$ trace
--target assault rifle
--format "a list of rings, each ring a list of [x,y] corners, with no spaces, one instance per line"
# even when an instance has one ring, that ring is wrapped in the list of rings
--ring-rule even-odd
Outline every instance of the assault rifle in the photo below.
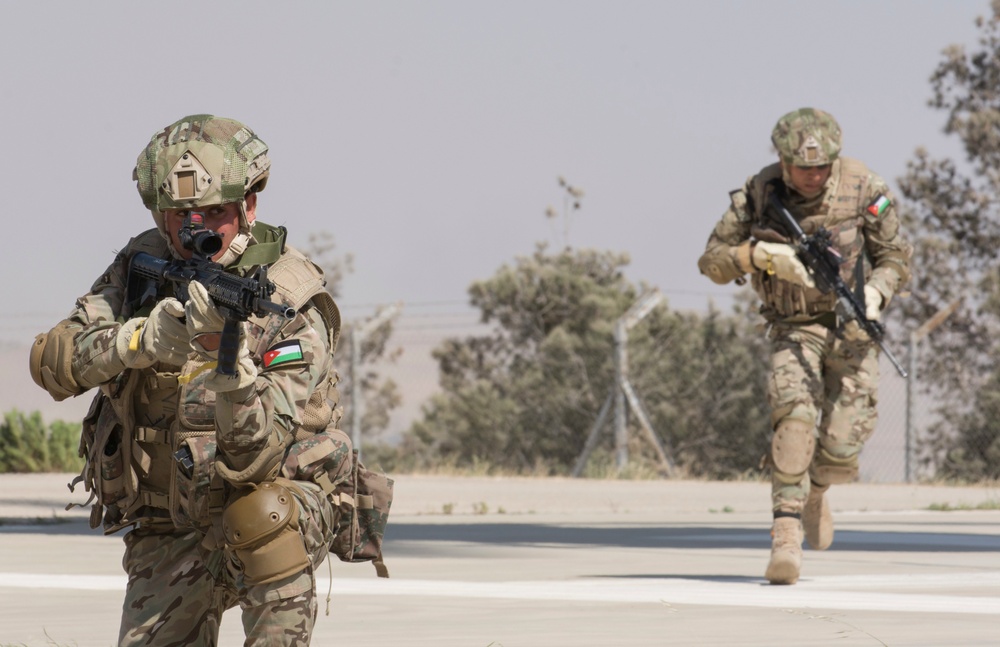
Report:
[[[142,305],[155,298],[163,285],[168,282],[173,283],[176,297],[184,304],[188,299],[188,285],[192,280],[201,283],[225,319],[219,347],[219,358],[216,370],[219,374],[231,376],[237,374],[240,330],[239,323],[247,320],[251,315],[262,316],[273,314],[289,319],[295,317],[296,309],[272,302],[270,298],[276,288],[267,278],[267,266],[261,266],[251,275],[243,277],[225,272],[223,266],[210,260],[222,247],[222,236],[216,232],[205,228],[202,214],[193,211],[179,231],[179,238],[183,247],[193,252],[190,260],[164,260],[144,252],[136,253],[131,260],[128,279],[129,298]]]
[[[784,185],[773,184],[768,199],[779,219],[779,223],[793,241],[798,257],[810,271],[819,290],[824,293],[834,292],[838,298],[837,312],[844,321],[856,321],[858,326],[879,346],[901,377],[907,379],[908,375],[884,342],[885,328],[881,322],[867,319],[864,298],[851,291],[841,276],[839,266],[845,261],[833,245],[830,232],[821,226],[811,235],[806,235],[796,220],[782,203],[779,194],[784,192]],[[862,283],[858,280],[858,288],[863,290]]]

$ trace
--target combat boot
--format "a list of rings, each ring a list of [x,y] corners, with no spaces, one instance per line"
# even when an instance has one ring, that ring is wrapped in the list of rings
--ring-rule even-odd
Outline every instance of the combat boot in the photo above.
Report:
[[[774,519],[771,533],[772,537],[772,549],[769,563],[766,570],[765,577],[772,584],[793,584],[797,582],[801,567],[803,533],[801,521],[797,514],[793,516],[781,516]]]
[[[809,494],[802,513],[802,522],[804,529],[805,538],[811,548],[818,550],[826,550],[832,543],[834,535],[834,529],[832,515],[827,501],[824,495],[830,485],[820,486],[812,482]]]

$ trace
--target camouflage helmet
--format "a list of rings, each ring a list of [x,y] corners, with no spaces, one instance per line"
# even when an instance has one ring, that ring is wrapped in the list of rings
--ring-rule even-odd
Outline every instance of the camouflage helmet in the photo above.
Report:
[[[837,158],[841,148],[841,130],[835,119],[827,113],[814,108],[800,108],[781,117],[772,131],[771,140],[784,163],[802,167],[829,165]]]
[[[243,201],[248,193],[263,190],[269,175],[270,164],[267,145],[249,128],[237,121],[205,114],[187,116],[156,132],[139,156],[132,176],[145,206],[156,215],[168,209],[182,209]]]

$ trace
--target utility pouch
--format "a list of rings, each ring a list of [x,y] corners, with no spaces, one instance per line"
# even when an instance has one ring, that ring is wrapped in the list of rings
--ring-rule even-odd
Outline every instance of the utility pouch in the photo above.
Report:
[[[111,404],[103,394],[98,394],[82,426],[81,451],[86,457],[89,466],[85,470],[85,476],[92,480],[86,483],[88,489],[92,489],[96,494],[97,502],[102,506],[113,506],[127,497],[125,467],[125,443],[129,441],[123,437],[123,428]]]
[[[82,482],[91,497],[83,504],[71,503],[66,506],[67,510],[92,504],[89,522],[91,528],[97,528],[101,523],[107,507],[110,520],[115,521],[122,516],[117,504],[124,501],[128,495],[122,426],[106,395],[98,393],[93,400],[87,413],[82,422],[79,455],[85,459],[83,471],[69,484],[70,492],[74,491],[76,485]]]
[[[114,504],[124,498],[126,494],[125,485],[124,464],[122,446],[122,428],[115,423],[100,454],[100,502],[106,506]]]
[[[217,445],[214,434],[190,436],[181,441],[173,456],[175,463],[172,472],[172,484],[173,494],[170,498],[170,512],[173,522],[179,527],[189,527],[204,528],[211,525],[213,517],[221,514],[224,501],[224,482],[217,474],[214,467]]]
[[[373,561],[381,576],[388,577],[387,570],[383,576],[380,572],[385,569],[382,559],[382,544],[386,528],[393,495],[394,481],[385,475],[370,471],[357,459],[357,454],[355,450],[353,463],[356,498],[356,511],[360,533],[359,541],[352,548],[349,561]]]

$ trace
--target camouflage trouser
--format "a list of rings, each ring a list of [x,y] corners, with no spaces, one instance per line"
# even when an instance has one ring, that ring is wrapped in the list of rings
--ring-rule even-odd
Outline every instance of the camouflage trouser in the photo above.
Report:
[[[816,428],[818,441],[808,473],[798,479],[778,472],[772,463],[772,502],[774,511],[801,512],[810,487],[810,473],[816,482],[825,485],[823,476],[836,469],[844,473],[856,471],[858,454],[875,429],[877,416],[878,347],[866,339],[853,341],[836,337],[832,331],[821,325],[774,324],[771,331],[772,351],[769,389],[772,429],[776,429],[783,420],[798,420]]]
[[[269,584],[246,586],[231,556],[223,549],[210,550],[202,547],[202,533],[186,530],[160,532],[147,528],[138,528],[125,535],[126,550],[122,564],[128,576],[119,641],[120,646],[215,646],[218,642],[220,620],[225,610],[240,604],[247,646],[309,645],[317,611],[314,570],[324,561],[334,532],[334,513],[331,505],[316,485],[297,481],[305,497],[294,494],[299,503],[299,525],[312,565],[303,572]]]

